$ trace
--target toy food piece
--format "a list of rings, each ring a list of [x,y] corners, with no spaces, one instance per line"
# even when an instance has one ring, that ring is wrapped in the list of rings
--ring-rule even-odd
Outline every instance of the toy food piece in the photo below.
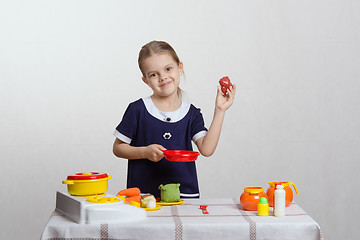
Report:
[[[136,196],[140,195],[141,192],[139,188],[135,187],[134,188],[130,188],[122,190],[120,192],[119,191],[117,195],[129,197]]]
[[[156,208],[156,200],[154,196],[149,194],[147,195],[145,195],[141,196],[141,207],[144,208]]]
[[[179,188],[180,184],[178,183],[174,184],[172,184],[160,185],[159,188],[161,191],[161,202],[168,202],[166,203],[179,202],[180,200],[180,190]]]
[[[115,196],[117,197],[125,202],[125,203],[129,203],[133,201],[133,202],[137,202],[140,203],[140,201],[141,197],[139,196],[126,197],[124,196],[119,195]]]
[[[140,193],[141,193],[140,189],[135,187],[136,188],[130,188],[122,190],[118,192],[117,197],[123,200],[124,202],[129,203],[132,201],[139,203],[140,203],[140,198],[141,200]]]
[[[140,203],[141,197],[142,196],[133,196],[129,197],[125,197],[125,201],[129,203],[132,201]]]
[[[231,82],[230,81],[229,77],[226,76],[224,77],[219,80],[220,86],[221,84],[221,89],[223,94],[226,95],[227,89],[229,89],[231,85],[232,86],[233,86]]]

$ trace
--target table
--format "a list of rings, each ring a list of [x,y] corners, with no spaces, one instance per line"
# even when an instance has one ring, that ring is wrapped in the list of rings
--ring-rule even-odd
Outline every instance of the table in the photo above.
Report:
[[[140,239],[153,240],[173,239],[177,240],[186,239],[206,240],[217,239],[244,239],[248,240],[265,239],[283,239],[319,240],[323,239],[319,225],[296,203],[292,203],[286,210],[287,216],[279,218],[272,216],[261,217],[256,215],[257,211],[246,211],[241,208],[238,199],[224,198],[222,199],[186,199],[182,205],[164,206],[158,211],[147,212],[147,219],[142,221],[125,223],[91,224],[78,224],[67,218],[66,216],[55,210],[52,214],[41,237],[41,240],[117,240]],[[208,214],[203,214],[200,205],[207,205]]]

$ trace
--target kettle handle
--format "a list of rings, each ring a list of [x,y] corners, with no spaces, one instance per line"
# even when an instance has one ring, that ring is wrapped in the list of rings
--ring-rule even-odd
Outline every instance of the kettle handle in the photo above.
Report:
[[[293,182],[287,182],[292,185],[293,185],[294,188],[296,193],[299,194],[296,186]]]

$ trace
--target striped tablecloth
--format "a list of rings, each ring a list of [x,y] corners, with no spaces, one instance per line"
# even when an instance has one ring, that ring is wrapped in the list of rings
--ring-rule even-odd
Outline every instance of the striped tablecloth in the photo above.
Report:
[[[263,239],[291,239],[312,240],[323,239],[319,226],[303,209],[293,202],[290,207],[286,208],[287,212],[286,216],[281,218],[277,218],[273,216],[264,217],[256,216],[257,212],[248,211],[244,211],[239,204],[239,200],[227,198],[225,199],[186,199],[183,205],[164,206],[158,211],[147,212],[147,219],[139,222],[125,223],[93,224],[78,224],[67,218],[59,212],[54,211],[49,220],[41,237],[41,240],[116,240],[141,239],[153,240],[173,239],[177,240],[184,239],[204,239],[208,240],[213,239],[244,239],[248,240]],[[199,207],[201,205],[206,205],[210,214],[203,214]]]

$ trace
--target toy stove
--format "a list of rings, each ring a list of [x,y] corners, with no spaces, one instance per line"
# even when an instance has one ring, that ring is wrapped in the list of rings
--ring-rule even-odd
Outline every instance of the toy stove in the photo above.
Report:
[[[57,192],[56,197],[56,210],[57,210],[63,213],[74,221],[81,224],[88,223],[97,223],[124,222],[137,221],[146,219],[146,212],[144,209],[133,206],[126,204],[120,199],[108,194],[97,195],[91,196],[74,196],[67,193]]]

